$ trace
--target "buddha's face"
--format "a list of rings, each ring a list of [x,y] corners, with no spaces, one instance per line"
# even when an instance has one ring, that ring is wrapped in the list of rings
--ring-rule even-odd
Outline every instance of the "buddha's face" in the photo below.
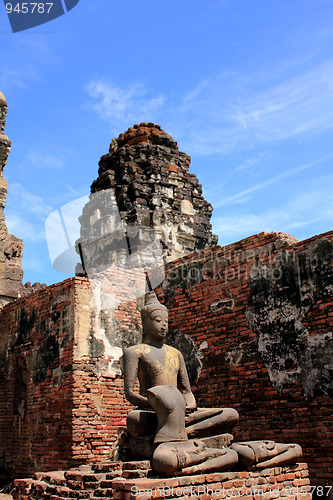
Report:
[[[168,331],[168,311],[161,309],[156,309],[147,316],[144,321],[144,330],[145,336],[149,336],[153,339],[161,341],[164,341]]]

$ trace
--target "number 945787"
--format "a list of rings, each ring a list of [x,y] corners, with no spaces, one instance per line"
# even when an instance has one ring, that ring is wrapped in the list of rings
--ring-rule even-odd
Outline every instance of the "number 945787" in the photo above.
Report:
[[[7,14],[15,13],[22,14],[31,14],[35,13],[42,14],[49,14],[52,8],[53,3],[40,2],[33,3],[35,2],[17,2],[16,4],[6,3],[6,10]]]

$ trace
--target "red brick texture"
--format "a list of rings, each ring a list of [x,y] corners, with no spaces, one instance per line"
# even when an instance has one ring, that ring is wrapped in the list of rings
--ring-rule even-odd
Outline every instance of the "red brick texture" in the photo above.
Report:
[[[93,462],[108,457],[119,426],[124,425],[126,416],[131,406],[124,400],[122,376],[103,372],[103,366],[109,367],[111,359],[101,356],[97,359],[89,356],[89,351],[82,351],[82,345],[88,338],[92,313],[84,291],[89,293],[89,283],[84,278],[74,278],[35,292],[4,307],[0,312],[0,384],[0,457],[7,473],[12,477],[23,477],[39,470],[53,470],[69,468],[86,462]],[[129,317],[135,315],[130,305],[117,312],[119,321],[128,322]],[[88,311],[87,317],[82,316],[84,310]]]
[[[68,466],[72,441],[72,394],[73,378],[72,361],[73,357],[72,282],[68,281],[32,294],[28,297],[17,301],[4,307],[0,312],[1,373],[0,410],[0,448],[7,470],[15,472],[28,473],[37,466],[55,468]]]
[[[274,358],[268,368],[262,359],[258,333],[249,326],[248,312],[251,293],[249,283],[250,269],[258,268],[262,272],[264,266],[276,261],[278,253],[298,255],[317,244],[333,244],[333,231],[297,244],[282,234],[262,233],[235,244],[204,251],[171,263],[168,267],[164,288],[158,291],[160,300],[164,301],[170,312],[169,328],[191,337],[200,350],[203,366],[194,390],[198,405],[204,407],[235,407],[241,416],[235,432],[235,440],[271,439],[280,442],[299,443],[304,451],[303,459],[309,464],[309,472],[312,485],[331,485],[333,476],[333,409],[332,392],[328,395],[325,381],[318,383],[312,394],[305,395],[318,368],[312,374],[310,363],[303,368],[297,380],[298,371],[291,361],[281,372],[272,370]],[[333,330],[332,280],[330,276],[330,291],[324,295],[324,282],[319,282],[319,292],[314,297],[314,303],[308,310],[304,308],[304,317],[296,318],[297,325],[301,319],[308,330],[308,336],[315,337],[319,346],[321,336]],[[306,291],[311,290],[315,282],[314,276],[307,276],[300,286]],[[290,378],[288,383],[279,386],[279,374]],[[270,307],[271,296],[266,295],[263,307]],[[293,351],[293,346],[288,344],[288,338],[281,348]],[[323,347],[319,354],[326,366],[325,351]],[[267,321],[265,335],[274,324]],[[291,313],[280,304],[282,315]],[[299,358],[306,358],[306,352],[300,351]],[[332,268],[332,259],[327,267]]]
[[[288,467],[266,469],[260,472],[235,472],[219,473],[191,476],[182,476],[163,479],[154,477],[126,479],[126,472],[120,463],[112,463],[99,470],[84,467],[65,471],[35,474],[33,479],[19,479],[14,482],[15,489],[13,495],[15,500],[29,500],[48,499],[53,500],[86,498],[92,500],[100,499],[133,500],[137,498],[148,500],[156,498],[199,498],[203,500],[232,498],[234,500],[268,500],[273,499],[294,500],[298,499],[311,500],[312,496],[307,466],[303,463]],[[140,465],[136,468],[140,471]]]
[[[331,264],[326,260],[333,237],[333,231],[298,244],[284,234],[262,233],[232,245],[199,252],[168,265],[165,283],[157,292],[170,310],[170,332],[179,331],[193,339],[202,356],[202,371],[194,390],[199,407],[223,406],[237,408],[241,420],[235,431],[235,440],[262,439],[299,443],[304,449],[304,461],[308,462],[311,485],[329,485],[333,476],[332,414],[331,379],[327,378],[329,345],[320,343],[330,339],[333,326],[333,314],[330,275]],[[0,395],[0,456],[13,477],[23,477],[39,470],[56,470],[105,461],[116,436],[116,429],[123,425],[130,406],[124,398],[119,366],[107,352],[99,352],[90,339],[94,336],[94,313],[91,309],[89,283],[84,278],[74,278],[33,293],[6,306],[0,312],[0,372],[2,385]],[[114,314],[114,323],[117,335],[136,336],[139,322],[139,305],[133,301],[122,305]],[[257,307],[260,295],[250,274],[253,269],[263,273],[266,265],[271,270],[283,256],[281,267],[290,281],[263,281],[263,306]],[[288,296],[296,297],[300,287],[305,300],[292,303],[289,310]],[[282,341],[276,351],[276,328],[281,328]],[[294,261],[299,263],[298,288],[294,286],[293,278],[297,267]],[[305,348],[308,344],[312,348],[309,361]],[[276,316],[284,318],[285,323],[276,323]],[[285,362],[283,368],[277,363],[275,357]],[[297,350],[290,340],[294,334]],[[307,345],[303,336],[310,339]]]

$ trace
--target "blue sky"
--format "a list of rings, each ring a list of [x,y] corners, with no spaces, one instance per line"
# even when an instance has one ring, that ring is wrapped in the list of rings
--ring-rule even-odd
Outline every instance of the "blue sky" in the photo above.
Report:
[[[108,151],[111,140],[132,125],[144,121],[157,123],[178,142],[179,148],[192,157],[191,172],[196,174],[203,186],[205,198],[215,206],[212,219],[213,230],[222,245],[236,241],[261,231],[279,231],[289,233],[301,240],[332,229],[333,207],[333,51],[333,0],[210,0],[206,2],[196,0],[156,1],[80,0],[79,4],[67,14],[45,25],[15,34],[11,32],[4,5],[0,2],[0,90],[5,94],[9,107],[6,132],[12,142],[12,149],[4,174],[8,181],[8,194],[5,214],[9,231],[24,240],[24,281],[54,283],[70,276],[52,269],[45,237],[45,219],[55,210],[89,193],[90,185],[97,176],[98,159]]]

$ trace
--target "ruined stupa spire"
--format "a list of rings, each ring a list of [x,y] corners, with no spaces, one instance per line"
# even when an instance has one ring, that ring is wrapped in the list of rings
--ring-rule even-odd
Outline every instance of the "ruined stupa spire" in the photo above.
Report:
[[[152,123],[141,123],[133,126],[112,141],[108,153],[100,158],[98,177],[92,184],[91,191],[93,195],[109,190],[112,194],[112,201],[118,212],[119,218],[124,227],[130,228],[132,236],[134,228],[154,228],[162,244],[164,261],[169,262],[192,252],[216,245],[217,237],[213,235],[210,221],[212,206],[202,197],[202,188],[195,175],[189,172],[190,157],[179,150],[176,141],[158,126]],[[92,252],[86,251],[86,259],[97,262],[105,260],[105,246],[99,236],[108,232],[107,228],[111,223],[106,207],[99,207],[91,200],[84,208],[81,220],[81,238],[86,241],[94,234],[99,241],[99,250],[94,246]],[[113,235],[117,232],[113,226]]]

